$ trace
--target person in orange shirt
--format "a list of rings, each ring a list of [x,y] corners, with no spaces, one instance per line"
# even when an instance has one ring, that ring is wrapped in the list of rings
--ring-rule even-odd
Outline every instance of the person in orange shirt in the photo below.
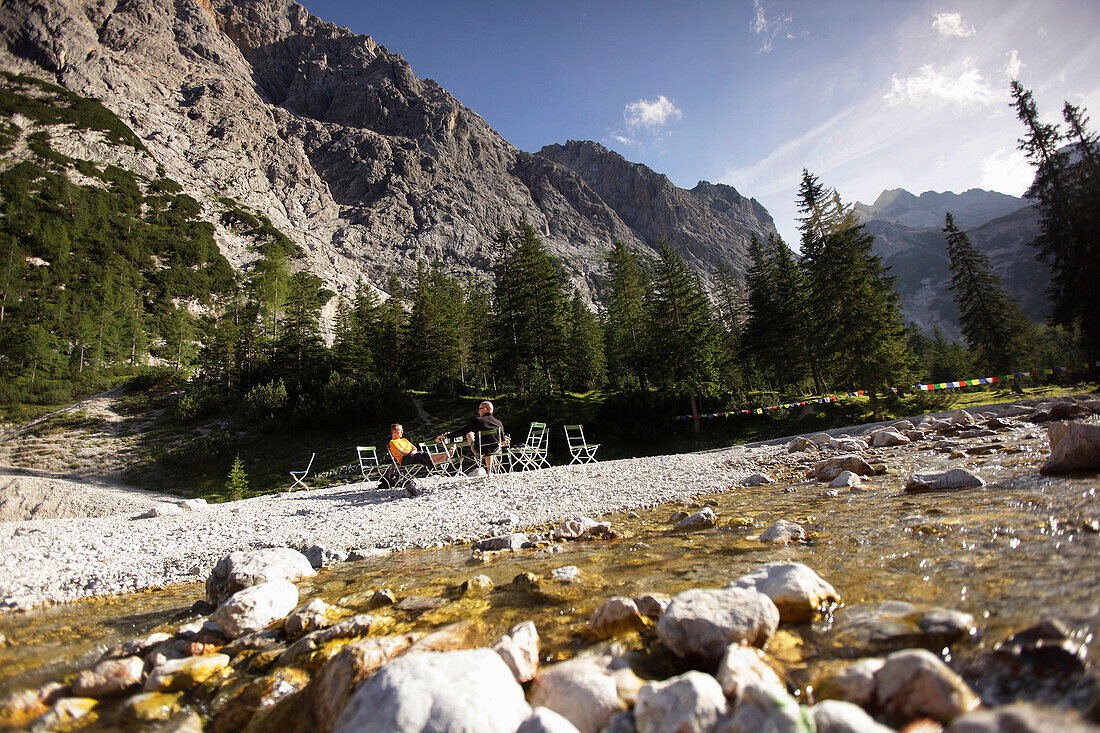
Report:
[[[430,467],[434,465],[431,457],[426,451],[421,451],[412,443],[404,437],[403,425],[396,423],[391,426],[391,440],[388,445],[389,452],[400,465],[405,466],[416,464]]]

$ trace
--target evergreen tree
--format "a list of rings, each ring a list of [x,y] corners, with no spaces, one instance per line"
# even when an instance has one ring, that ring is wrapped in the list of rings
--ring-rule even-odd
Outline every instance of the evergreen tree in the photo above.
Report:
[[[982,366],[999,374],[1015,371],[1025,353],[1028,324],[1016,301],[1011,298],[994,272],[989,258],[972,245],[965,232],[960,231],[955,224],[952,216],[949,212],[945,217],[944,233],[946,238],[952,279],[949,287],[959,311],[960,327],[968,345]]]
[[[873,237],[857,224],[835,192],[825,192],[815,177],[804,170],[800,211],[807,212],[802,222],[803,265],[808,293],[806,311],[809,327],[810,362],[818,385],[825,369],[846,388],[867,389],[873,394],[890,385],[903,382],[909,378],[910,357],[906,349],[898,295],[892,278],[872,250]]]
[[[595,315],[583,301],[579,292],[575,290],[570,306],[566,337],[567,343],[565,366],[565,388],[577,392],[586,392],[602,384],[605,374],[605,358],[599,323]]]
[[[564,289],[564,275],[558,262],[548,254],[540,238],[526,220],[521,220],[515,230],[501,229],[496,240],[506,248],[495,268],[494,311],[495,369],[511,376],[522,393],[537,392],[543,387],[552,393],[560,389],[565,362],[568,303]]]
[[[723,260],[715,270],[715,291],[714,295],[717,319],[721,330],[723,350],[720,366],[724,386],[732,390],[741,388],[748,381],[741,357],[741,341],[744,323],[746,304],[741,282],[736,272]]]
[[[663,237],[658,240],[658,257],[654,264],[653,287],[649,310],[654,343],[660,346],[663,368],[660,373],[666,383],[689,394],[692,405],[694,431],[699,432],[698,409],[698,396],[713,393],[718,384],[722,347],[720,331],[714,319],[710,303],[697,276],[693,274],[667,241]]]
[[[609,278],[604,300],[605,349],[609,379],[617,387],[632,386],[646,390],[650,382],[651,339],[649,334],[646,302],[650,291],[649,277],[640,259],[621,242],[616,241],[608,254]]]
[[[1096,136],[1087,129],[1088,120],[1083,110],[1067,103],[1062,113],[1069,128],[1067,137],[1056,124],[1040,121],[1032,93],[1014,79],[1011,86],[1014,107],[1026,131],[1019,144],[1036,170],[1036,177],[1026,194],[1035,204],[1040,214],[1040,233],[1032,243],[1038,250],[1040,259],[1050,268],[1052,278],[1049,292],[1053,308],[1052,317],[1055,322],[1080,329],[1082,344],[1091,355],[1100,354],[1100,289],[1095,286],[1100,280],[1100,214],[1096,203],[1100,198],[1100,152]],[[1076,159],[1058,145],[1067,140],[1072,143]]]
[[[249,489],[247,475],[244,469],[244,465],[239,455],[237,455],[228,474],[225,486],[226,495],[232,500],[239,500],[243,498],[244,494]]]
[[[453,390],[460,380],[462,307],[463,295],[458,281],[442,273],[437,262],[430,270],[419,262],[417,282],[412,294],[412,306],[404,342],[406,347],[405,362],[412,383],[421,388],[436,391]]]

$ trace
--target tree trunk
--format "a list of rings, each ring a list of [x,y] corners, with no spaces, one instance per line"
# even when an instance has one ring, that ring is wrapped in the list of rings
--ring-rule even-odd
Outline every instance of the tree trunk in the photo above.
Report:
[[[701,431],[698,410],[696,395],[693,391],[690,396],[691,405],[693,420],[693,432],[698,435]]]

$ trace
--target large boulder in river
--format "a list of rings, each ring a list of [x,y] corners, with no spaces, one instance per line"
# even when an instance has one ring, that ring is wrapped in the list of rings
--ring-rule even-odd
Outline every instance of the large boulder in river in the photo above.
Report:
[[[273,580],[286,580],[291,581],[313,576],[316,572],[305,555],[291,548],[284,547],[232,552],[217,563],[206,582],[207,601],[217,606],[237,592],[246,588]]]
[[[700,661],[706,670],[714,670],[730,643],[743,643],[762,647],[776,630],[779,622],[779,611],[774,602],[764,594],[744,588],[727,589],[693,589],[676,595],[656,626],[658,635],[663,644],[680,657]]]
[[[334,733],[410,733],[424,731],[483,731],[487,733],[514,733],[532,711],[525,699],[523,689],[501,657],[489,648],[432,653],[408,654],[391,661],[361,683],[336,722]]]
[[[753,572],[729,583],[726,588],[743,588],[755,590],[768,596],[778,608],[781,621],[805,621],[813,619],[824,607],[839,600],[839,595],[832,586],[805,564],[790,562],[772,562],[764,565]]]
[[[928,717],[945,724],[962,714],[976,709],[980,704],[979,698],[960,677],[936,655],[924,649],[910,649],[889,654],[882,668],[875,673],[875,696],[878,704],[890,720],[900,726],[915,719]]]
[[[850,471],[859,475],[872,475],[875,471],[868,463],[858,456],[853,454],[845,454],[817,462],[811,470],[811,476],[817,481],[831,481],[845,471]]]
[[[1051,454],[1041,467],[1040,472],[1045,475],[1069,473],[1100,470],[1100,425],[1078,421],[1061,421],[1050,424],[1049,431]]]

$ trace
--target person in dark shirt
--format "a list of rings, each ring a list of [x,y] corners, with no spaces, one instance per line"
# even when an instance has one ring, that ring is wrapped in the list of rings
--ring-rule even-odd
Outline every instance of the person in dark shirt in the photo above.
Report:
[[[498,428],[500,437],[504,438],[504,425],[493,415],[494,405],[488,401],[483,401],[478,408],[478,416],[470,420],[460,428],[438,437],[441,442],[445,438],[455,439],[465,437],[475,452],[485,459],[486,473],[491,476],[493,456],[498,454],[501,447],[507,445],[507,439],[500,442],[488,439],[478,445],[478,433]]]

